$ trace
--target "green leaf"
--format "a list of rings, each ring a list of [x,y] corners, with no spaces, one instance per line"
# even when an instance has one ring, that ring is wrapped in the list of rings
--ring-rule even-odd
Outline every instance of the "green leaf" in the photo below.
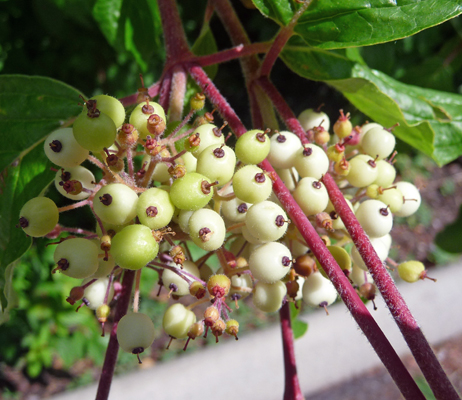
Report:
[[[305,322],[298,319],[296,319],[292,321],[292,326],[294,337],[294,339],[298,339],[304,336],[308,329],[308,323]]]
[[[459,213],[457,218],[452,224],[448,225],[441,231],[436,235],[435,242],[440,248],[448,252],[453,253],[462,253],[462,204],[459,209]]]
[[[299,19],[294,29],[295,33],[299,34],[307,44],[326,49],[334,49],[369,45],[401,39],[443,22],[458,15],[462,12],[462,0],[403,0],[399,1],[379,0],[350,0],[346,1],[332,0],[313,0],[312,3]],[[258,9],[264,14],[283,26],[289,23],[298,7],[293,0],[253,0]]]
[[[78,115],[82,109],[78,105],[80,92],[65,84],[46,77],[33,77],[17,75],[1,75],[0,80],[0,123],[2,127],[2,145],[0,149],[0,172],[4,169],[22,154],[28,151],[52,131],[58,128],[72,117]]]
[[[12,268],[8,266],[19,258],[30,246],[32,240],[26,237],[23,232],[15,227],[20,209],[27,200],[40,194],[53,178],[54,174],[50,169],[51,165],[43,151],[42,142],[49,133],[61,126],[71,118],[80,113],[81,107],[77,105],[80,93],[72,87],[49,78],[14,75],[2,75],[0,79],[0,122],[3,128],[3,145],[0,150],[0,170],[2,174],[0,193],[0,306],[5,312],[12,307],[7,305],[14,297],[11,286]]]
[[[300,306],[299,308],[295,307],[295,304],[291,302],[289,306],[290,310],[290,314],[292,330],[293,330],[294,339],[297,339],[301,337],[306,333],[308,329],[308,325],[307,323],[302,321],[297,318],[298,317],[300,310]]]
[[[212,54],[217,52],[217,47],[215,39],[208,23],[203,25],[199,36],[192,47],[192,51],[195,55],[199,56]],[[209,77],[209,78],[213,80],[217,73],[218,69],[218,65],[213,65],[203,68]]]
[[[97,0],[93,8],[92,12],[93,16],[98,23],[101,30],[106,38],[110,44],[114,46],[117,37],[117,33],[119,24],[119,20],[121,16],[121,12],[123,0]]]
[[[400,123],[393,131],[396,136],[433,158],[440,166],[455,159],[462,154],[462,96],[430,89],[425,89],[399,82],[380,72],[369,68],[364,64],[353,61],[344,55],[344,51],[329,51],[304,45],[300,38],[293,37],[286,46],[281,55],[282,59],[294,72],[308,79],[324,81],[342,92],[348,100],[371,119],[387,127]]]
[[[32,243],[32,239],[26,236],[22,230],[16,227],[20,210],[26,201],[41,194],[46,186],[53,180],[55,173],[50,169],[52,165],[46,157],[41,145],[35,147],[16,162],[5,170],[4,174],[5,178],[4,185],[1,189],[2,193],[0,197],[0,293],[1,309],[6,310],[10,309],[11,305],[7,308],[8,302],[13,299],[11,281],[13,270],[11,264],[24,254]]]

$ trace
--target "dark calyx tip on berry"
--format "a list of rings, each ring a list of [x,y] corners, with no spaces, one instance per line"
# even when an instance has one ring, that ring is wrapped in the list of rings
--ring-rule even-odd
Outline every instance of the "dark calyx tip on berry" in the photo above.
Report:
[[[322,185],[321,186],[321,182],[317,181],[314,181],[312,184],[312,186],[316,189],[321,189]]]
[[[158,210],[157,207],[153,206],[150,206],[146,208],[146,213],[147,217],[154,217],[158,214]]]
[[[286,141],[286,136],[283,136],[285,135],[279,133],[276,139],[278,141],[276,142],[283,143]]]
[[[209,240],[211,235],[211,231],[209,228],[205,227],[199,230],[198,234],[202,242],[205,242]]]
[[[309,156],[313,153],[313,151],[311,147],[305,147],[302,154],[306,157]]]
[[[108,206],[112,203],[112,197],[111,195],[106,193],[102,196],[99,197],[99,199],[103,205]]]
[[[283,256],[281,261],[284,266],[286,267],[290,265],[292,261],[289,257],[285,256]]]
[[[28,227],[29,225],[29,220],[24,217],[20,217],[19,220],[19,227],[24,228]]]
[[[143,107],[141,109],[142,113],[146,115],[155,113],[154,112],[154,107],[152,106],[147,102],[147,104],[143,105]]]
[[[263,173],[257,173],[255,176],[255,180],[257,183],[261,183],[265,182],[266,178],[265,174]]]
[[[282,215],[278,215],[275,220],[275,224],[279,227],[283,226],[286,221],[285,220],[283,216]]]
[[[220,147],[221,148],[217,148],[214,150],[213,151],[214,156],[218,158],[222,158],[226,155],[225,154],[224,150]]]
[[[388,216],[389,214],[388,206],[389,207],[388,205],[387,207],[383,208],[382,207],[379,211],[382,216]]]
[[[265,132],[260,132],[256,134],[256,139],[260,142],[264,143],[266,140],[266,136]]]
[[[52,151],[56,153],[59,153],[62,149],[62,143],[58,140],[53,140],[49,145]]]
[[[63,271],[67,270],[69,267],[69,263],[67,259],[63,258],[61,258],[57,263],[59,269]]]
[[[170,283],[169,288],[172,292],[177,292],[178,290],[178,286],[174,283]]]
[[[63,170],[65,169],[62,169],[62,173],[60,177],[62,181],[64,181],[65,182],[70,180],[71,178],[71,176],[70,172],[66,171]]]
[[[248,207],[246,203],[242,203],[237,207],[237,211],[242,214],[246,212],[247,212],[248,208]]]

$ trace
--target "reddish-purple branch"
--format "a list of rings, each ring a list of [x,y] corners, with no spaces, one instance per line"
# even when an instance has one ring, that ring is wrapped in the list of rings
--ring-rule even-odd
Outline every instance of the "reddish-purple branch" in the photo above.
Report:
[[[114,320],[107,349],[96,395],[96,400],[107,400],[108,398],[113,376],[118,355],[119,346],[116,335],[118,322],[127,312],[132,290],[135,272],[130,270],[125,270],[122,285],[122,289],[117,303]]]
[[[386,337],[342,271],[318,234],[281,180],[275,173],[269,162],[266,160],[260,165],[266,170],[270,172],[273,178],[273,189],[278,198],[288,215],[295,225],[333,284],[353,317],[369,341],[384,365],[387,369],[403,395],[407,399],[424,399],[424,397]]]
[[[260,70],[260,76],[269,76],[271,70],[280,53],[287,42],[293,34],[293,30],[298,20],[307,8],[311,3],[311,0],[306,0],[299,9],[294,15],[289,24],[282,28],[281,29],[275,38],[270,49],[266,55],[262,63]]]
[[[420,368],[437,399],[460,399],[453,387],[421,330],[395,285],[392,278],[384,266],[371,244],[369,239],[346,202],[336,183],[330,175],[326,174],[322,180],[328,192],[335,209],[344,223],[357,249],[368,268],[379,290]]]
[[[221,63],[260,53],[264,53],[268,51],[270,44],[268,43],[255,43],[246,45],[242,44],[238,45],[230,49],[224,50],[213,54],[202,56],[193,57],[191,61],[196,63],[203,67],[207,66]]]
[[[362,257],[371,272],[375,282],[418,364],[436,397],[440,399],[459,399],[458,396],[423,334],[398,291],[393,281],[376,254],[358,221],[347,205],[338,187],[330,175],[326,174],[323,179],[333,205],[343,221]],[[258,79],[258,83],[272,100],[277,110],[285,121],[290,130],[297,134],[302,142],[306,144],[308,140],[302,127],[289,107],[277,90],[266,76]]]
[[[192,77],[200,87],[203,92],[217,109],[221,115],[228,123],[232,131],[238,136],[242,135],[247,131],[243,124],[230,105],[223,97],[214,84],[199,65],[191,64],[187,67],[189,72]]]
[[[317,233],[301,209],[269,163],[265,160],[261,165],[266,170],[270,172],[275,179],[273,183],[273,189],[291,219],[296,225],[305,240],[337,289],[353,316],[395,381],[403,394],[409,399],[425,399],[420,391],[390,344],[349,282]],[[231,121],[230,126],[238,136],[247,130],[227,102],[221,95],[199,66],[190,67],[191,74],[198,84],[204,89],[207,96],[212,95],[211,100],[225,120]]]
[[[166,69],[168,69],[171,65],[190,58],[192,54],[189,48],[181,21],[177,6],[176,1],[172,0],[157,0],[158,5],[161,17],[164,39],[167,57],[167,64]]]
[[[137,103],[138,96],[138,92],[133,94],[120,99],[119,99],[122,104],[126,107],[130,106]],[[148,93],[151,98],[155,97],[158,95],[160,88],[160,82],[156,82],[156,83],[149,87],[148,89]]]
[[[291,323],[289,303],[288,302],[282,306],[279,312],[280,318],[282,338],[285,378],[285,388],[283,400],[304,400],[304,397],[300,387],[297,371],[295,355],[293,331]]]

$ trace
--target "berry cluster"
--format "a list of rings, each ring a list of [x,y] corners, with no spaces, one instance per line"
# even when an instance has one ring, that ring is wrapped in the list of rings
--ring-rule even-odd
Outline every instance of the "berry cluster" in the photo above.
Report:
[[[95,310],[98,320],[104,324],[111,312],[110,306],[123,270],[133,270],[137,273],[134,309],[118,322],[117,337],[121,348],[138,356],[155,340],[154,324],[148,316],[138,312],[139,279],[143,268],[154,268],[159,274],[159,281],[176,301],[165,312],[162,323],[164,331],[173,338],[190,340],[211,331],[217,340],[224,332],[237,338],[239,323],[230,317],[229,301],[237,303],[251,294],[253,305],[264,312],[275,312],[287,301],[297,302],[302,299],[306,305],[327,309],[337,298],[336,290],[272,192],[273,176],[257,165],[268,159],[305,214],[310,219],[340,267],[365,301],[374,299],[375,287],[363,260],[354,246],[347,252],[351,240],[341,219],[335,211],[321,179],[328,172],[334,177],[381,260],[395,265],[388,257],[394,215],[405,217],[415,212],[421,201],[418,189],[409,182],[395,182],[396,172],[393,166],[395,139],[391,131],[373,122],[354,127],[342,110],[331,135],[329,117],[322,112],[307,109],[298,118],[312,144],[302,144],[298,136],[288,131],[250,130],[238,138],[234,149],[227,145],[226,124],[217,127],[210,112],[188,124],[193,114],[204,107],[205,97],[200,93],[192,99],[190,112],[181,123],[168,124],[163,108],[144,95],[127,119],[123,105],[114,97],[99,95],[85,101],[83,111],[75,120],[72,128],[63,128],[51,133],[45,141],[44,150],[49,159],[58,167],[54,186],[64,196],[77,202],[60,210],[50,198],[38,197],[26,202],[20,213],[19,224],[27,235],[38,237],[58,234],[67,230],[58,225],[59,213],[89,205],[97,222],[96,232],[60,238],[54,253],[55,271],[84,281],[72,289],[67,301],[72,304],[79,302]],[[414,282],[427,276],[422,265],[414,260],[398,265],[398,273],[405,281]],[[103,178],[97,182],[91,171],[80,164],[88,159],[103,171]],[[193,260],[188,248],[192,243],[207,252],[200,260]],[[218,255],[220,269],[214,272],[205,262],[213,253]],[[177,300],[190,295],[197,301],[186,306]],[[197,316],[193,309],[206,302],[209,306]]]

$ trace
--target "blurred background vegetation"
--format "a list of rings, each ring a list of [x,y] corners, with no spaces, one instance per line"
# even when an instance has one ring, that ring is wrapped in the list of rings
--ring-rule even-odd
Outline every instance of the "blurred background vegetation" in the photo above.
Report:
[[[124,2],[124,13],[131,16],[131,30],[108,39],[94,17],[96,0],[0,0],[0,74],[40,75],[55,78],[75,87],[90,96],[104,92],[119,97],[134,93],[139,86],[139,73],[143,73],[147,87],[159,78],[164,60],[164,51],[160,23],[147,29],[142,20],[146,12],[150,12],[148,1]],[[42,239],[22,258],[15,272],[14,287],[18,296],[19,308],[11,312],[11,319],[0,327],[0,385],[4,398],[19,398],[20,382],[25,379],[46,386],[51,376],[64,378],[67,385],[74,377],[73,386],[94,380],[95,368],[102,364],[107,338],[100,338],[100,329],[91,311],[83,308],[78,312],[64,300],[75,282],[61,274],[50,275],[54,259]],[[400,41],[362,48],[361,54],[369,66],[380,70],[405,83],[462,94],[462,21],[460,17]],[[393,256],[399,257],[403,251],[429,264],[445,262],[462,249],[454,243],[454,236],[461,235],[462,220],[456,221],[447,232],[439,235],[440,248],[432,244],[435,234],[455,218],[462,198],[461,159],[446,166],[454,172],[441,172],[429,158],[400,142],[397,148],[401,154],[396,165],[407,180],[419,180],[437,192],[425,198],[421,210],[402,228],[403,236],[411,229],[433,233],[423,251],[408,245],[395,250]],[[342,95],[323,83],[304,80],[294,74],[278,60],[272,73],[271,78],[297,114],[306,108],[324,104],[324,110],[335,120],[341,107],[350,113],[355,124],[362,124],[366,118],[346,102]],[[215,81],[246,124],[250,126],[247,100],[239,82],[243,83],[237,60],[218,67]],[[252,41],[268,41],[277,33],[277,26],[257,11],[245,8],[240,1],[234,1],[237,12],[247,28]],[[189,43],[193,45],[200,33],[206,1],[192,2],[181,2],[181,12]],[[143,275],[142,311],[161,317],[166,299],[155,300],[157,276],[152,270]],[[230,42],[218,19],[214,16],[210,25],[219,49],[230,47]],[[249,329],[256,323],[244,305],[240,311],[240,322],[247,317]],[[131,355],[122,354],[119,371],[134,365]],[[152,358],[170,357],[175,351],[166,354],[159,348],[153,349]],[[77,225],[72,213],[67,213],[64,223],[69,226]],[[94,225],[89,212],[85,229],[93,229]],[[448,208],[451,213],[441,219],[442,208]],[[22,378],[14,379],[15,371],[20,371]],[[262,314],[261,324],[266,323]]]

